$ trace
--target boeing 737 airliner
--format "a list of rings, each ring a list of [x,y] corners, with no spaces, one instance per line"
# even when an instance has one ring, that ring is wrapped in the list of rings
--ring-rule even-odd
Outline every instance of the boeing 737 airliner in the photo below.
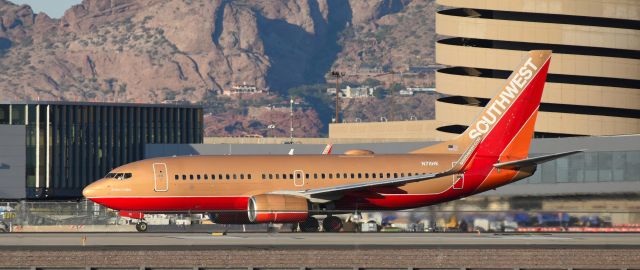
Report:
[[[578,152],[574,151],[532,158],[528,154],[552,51],[529,51],[525,60],[508,78],[506,84],[487,105],[465,132],[453,139],[405,154],[388,154],[380,155],[364,150],[351,150],[339,155],[308,155],[192,156],[155,158],[126,164],[113,170],[103,178],[87,186],[83,192],[85,197],[97,203],[119,211],[121,215],[140,219],[137,228],[141,232],[147,229],[143,213],[210,213],[214,223],[302,223],[301,230],[316,231],[320,227],[315,215],[328,215],[323,222],[325,232],[340,229],[341,220],[330,214],[336,211],[407,209],[431,205],[457,199],[499,187],[533,175],[537,164]]]

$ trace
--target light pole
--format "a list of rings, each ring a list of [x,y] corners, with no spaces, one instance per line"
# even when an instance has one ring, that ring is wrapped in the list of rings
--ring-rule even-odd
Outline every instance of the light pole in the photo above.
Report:
[[[332,71],[331,74],[332,76],[336,77],[336,99],[335,114],[335,118],[334,122],[337,123],[339,123],[340,104],[339,105],[340,86],[340,82],[339,84],[340,78],[341,78],[345,76],[345,74],[344,72]]]
[[[294,100],[293,102],[293,97],[291,97],[290,102],[290,143],[293,143],[293,130],[294,132],[293,125],[293,106]]]
[[[271,124],[267,127],[271,132],[271,136],[275,138],[275,136],[274,131],[276,127],[275,124]]]

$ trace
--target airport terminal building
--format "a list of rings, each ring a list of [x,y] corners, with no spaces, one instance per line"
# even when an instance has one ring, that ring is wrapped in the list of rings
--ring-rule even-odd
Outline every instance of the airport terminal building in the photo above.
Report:
[[[113,168],[123,164],[142,159],[144,155],[144,145],[148,143],[172,143],[177,144],[202,143],[202,110],[201,106],[114,103],[60,102],[41,101],[43,102],[0,102],[0,173],[0,199],[51,199],[82,198],[81,191],[88,184],[100,178]]]
[[[640,135],[629,135],[625,136],[581,137],[533,139],[530,149],[530,157],[576,150],[585,150],[585,152],[554,160],[539,166],[534,176],[483,194],[484,195],[511,196],[547,196],[570,195],[609,194],[640,194]],[[325,144],[171,144],[148,144],[145,148],[145,158],[179,155],[226,155],[271,154],[287,155],[293,149],[293,154],[318,154],[322,152]],[[393,143],[377,143],[333,144],[332,154],[341,154],[350,149],[368,149],[377,154],[392,154],[405,153],[436,143],[434,142],[397,142]]]

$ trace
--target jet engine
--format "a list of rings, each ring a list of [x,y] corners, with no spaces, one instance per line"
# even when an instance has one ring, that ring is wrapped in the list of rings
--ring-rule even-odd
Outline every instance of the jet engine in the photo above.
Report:
[[[309,214],[309,201],[305,198],[291,195],[271,194],[264,194],[262,195],[257,195],[250,198],[248,204],[248,217],[251,222],[258,223],[277,223],[302,222],[306,220]]]

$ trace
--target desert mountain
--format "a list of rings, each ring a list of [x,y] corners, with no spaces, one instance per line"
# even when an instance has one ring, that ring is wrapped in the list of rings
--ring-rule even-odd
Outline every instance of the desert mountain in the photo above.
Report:
[[[302,85],[324,83],[331,67],[349,69],[364,65],[395,69],[408,65],[425,65],[433,62],[433,27],[433,12],[435,4],[429,1],[389,0],[352,0],[348,1],[318,0],[172,0],[85,0],[66,11],[61,19],[53,19],[42,13],[34,14],[30,7],[0,0],[0,100],[76,100],[160,102],[171,100],[199,102],[209,99],[221,90],[243,82],[286,95],[288,89]]]

